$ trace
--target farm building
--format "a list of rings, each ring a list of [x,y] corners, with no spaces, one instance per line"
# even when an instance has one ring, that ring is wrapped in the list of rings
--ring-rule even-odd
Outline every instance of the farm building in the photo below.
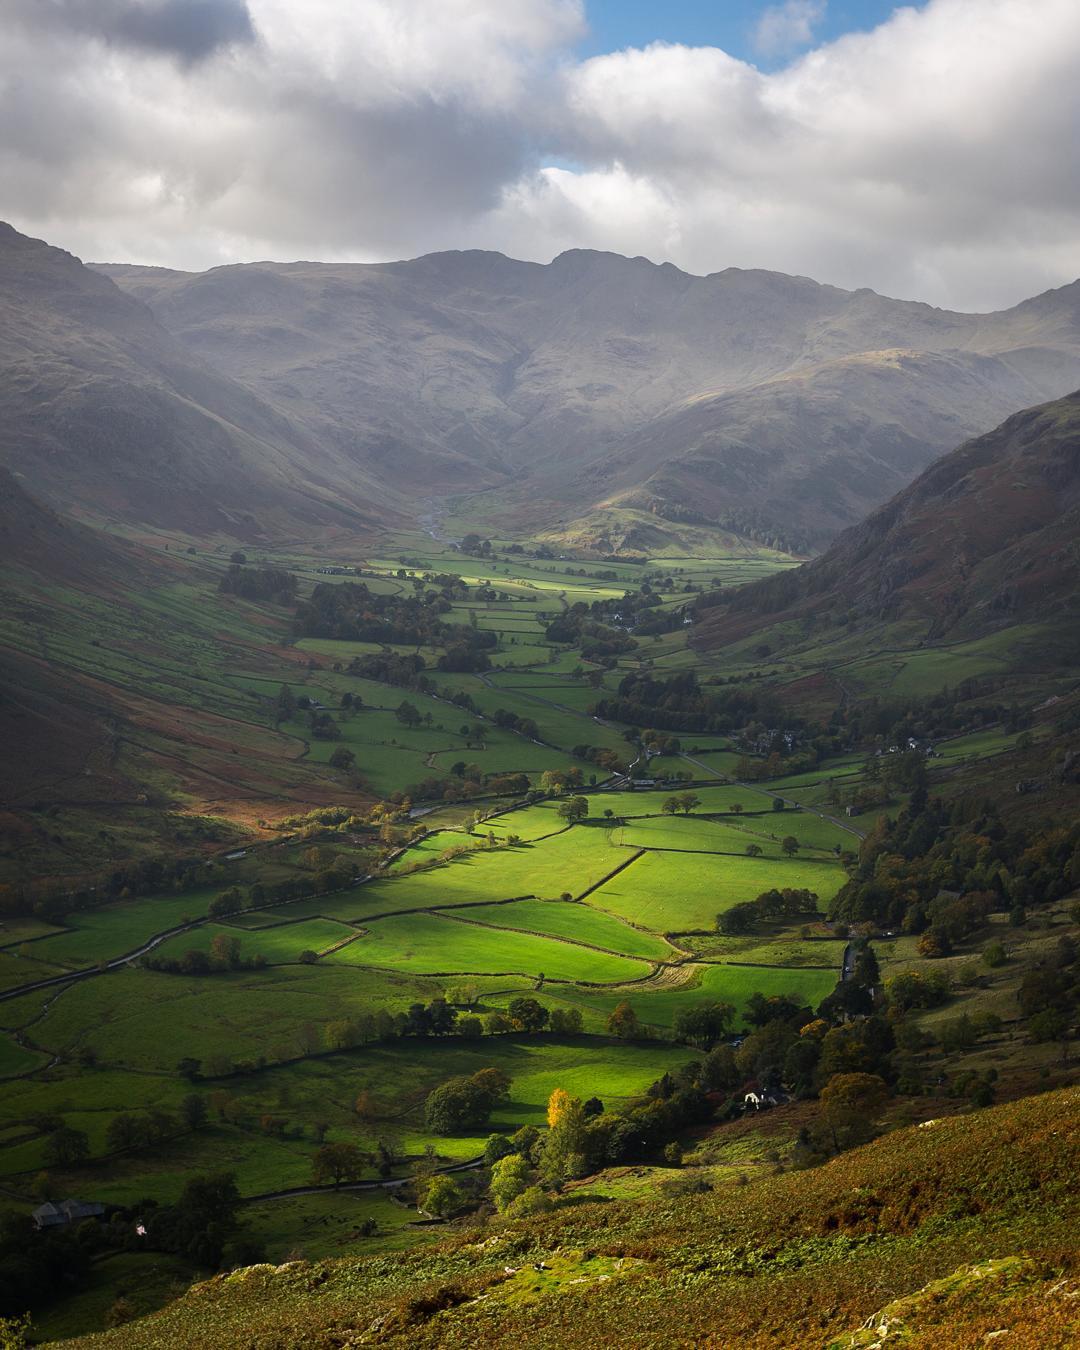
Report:
[[[94,1202],[84,1202],[71,1199],[58,1202],[46,1202],[33,1211],[32,1217],[35,1225],[39,1230],[77,1223],[89,1218],[100,1218],[105,1212],[104,1206]]]

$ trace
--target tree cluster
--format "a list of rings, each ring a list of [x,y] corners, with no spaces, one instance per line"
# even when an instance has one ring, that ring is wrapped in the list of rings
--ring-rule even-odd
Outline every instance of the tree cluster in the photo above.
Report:
[[[631,672],[620,681],[616,697],[603,697],[596,703],[596,714],[603,718],[670,732],[712,733],[729,731],[742,726],[755,717],[774,722],[779,720],[778,709],[770,696],[740,685],[724,688],[717,686],[702,687],[694,671],[689,671],[665,678],[657,678],[642,672]]]
[[[233,563],[219,581],[219,591],[225,594],[232,594],[248,600],[269,602],[282,606],[292,605],[297,593],[296,576],[284,569],[267,567],[251,568]]]
[[[763,924],[818,914],[818,895],[806,888],[785,888],[781,890],[773,888],[760,894],[754,900],[737,904],[717,915],[716,926],[718,932],[728,935],[752,934]]]

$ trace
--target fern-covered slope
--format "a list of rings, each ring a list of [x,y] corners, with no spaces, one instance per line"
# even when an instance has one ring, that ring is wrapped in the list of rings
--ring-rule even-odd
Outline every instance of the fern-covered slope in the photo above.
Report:
[[[869,1318],[892,1320],[908,1346],[979,1346],[989,1330],[1009,1330],[1008,1346],[1066,1346],[1080,1338],[1075,1252],[1080,1203],[1074,1181],[1080,1157],[1079,1090],[1069,1089],[891,1133],[814,1171],[788,1173],[696,1195],[659,1194],[649,1201],[566,1204],[551,1216],[471,1231],[433,1248],[367,1259],[252,1267],[212,1279],[151,1318],[68,1344],[92,1350],[162,1350],[173,1347],[520,1346],[599,1346],[852,1347],[878,1343],[859,1330]]]

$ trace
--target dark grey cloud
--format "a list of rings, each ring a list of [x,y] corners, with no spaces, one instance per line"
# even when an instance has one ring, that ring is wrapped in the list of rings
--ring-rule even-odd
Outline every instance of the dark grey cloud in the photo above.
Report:
[[[161,0],[157,3],[132,4],[116,17],[114,40],[174,55],[183,60],[196,61],[203,59],[221,47],[253,41],[255,35],[246,0]]]
[[[171,56],[184,63],[200,62],[221,48],[255,41],[255,32],[246,0],[12,0],[11,17],[25,27],[98,39],[108,44]]]

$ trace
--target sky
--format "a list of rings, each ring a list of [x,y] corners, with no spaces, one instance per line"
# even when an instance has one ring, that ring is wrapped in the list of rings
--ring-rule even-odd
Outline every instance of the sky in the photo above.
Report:
[[[760,69],[774,69],[796,52],[852,31],[867,31],[889,18],[896,6],[892,0],[834,0],[829,4],[812,2],[792,5],[761,3],[757,0],[664,0],[592,0],[585,8],[585,31],[575,48],[580,55],[590,57],[629,47],[644,47],[655,41],[688,45],[719,47],[732,56],[755,63]],[[766,30],[759,32],[764,17]]]
[[[1080,268],[1080,8],[1076,0],[928,0],[902,7],[878,0],[241,0],[4,0],[0,5],[0,218],[90,260],[150,263],[192,269],[265,258],[382,261],[444,249],[483,248],[544,262],[568,248],[597,248],[669,262],[699,275],[731,266],[772,269],[954,308],[996,309],[1077,278]]]

